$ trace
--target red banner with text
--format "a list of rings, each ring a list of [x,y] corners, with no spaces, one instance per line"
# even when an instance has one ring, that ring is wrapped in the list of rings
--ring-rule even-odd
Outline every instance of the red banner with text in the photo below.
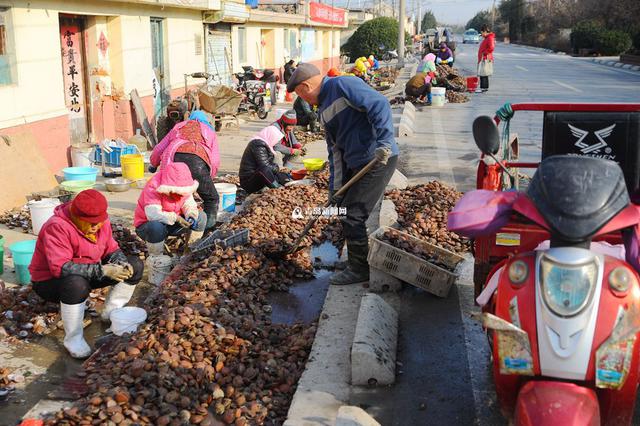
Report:
[[[335,8],[327,5],[315,2],[310,2],[310,19],[313,21],[328,24],[340,26],[344,26],[346,23],[346,17],[344,9]]]

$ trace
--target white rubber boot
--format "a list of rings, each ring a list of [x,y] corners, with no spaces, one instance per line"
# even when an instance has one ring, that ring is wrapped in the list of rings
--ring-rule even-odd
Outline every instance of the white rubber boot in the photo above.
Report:
[[[147,248],[149,256],[156,256],[163,255],[164,253],[164,241],[157,243],[153,243],[147,242]]]
[[[115,309],[124,307],[130,300],[134,292],[136,286],[122,282],[119,282],[111,288],[105,301],[104,308],[101,317],[104,321],[109,320],[111,311]]]
[[[83,337],[83,326],[85,306],[85,302],[71,305],[60,303],[60,310],[65,333],[63,344],[73,358],[86,358],[92,353],[91,349]]]

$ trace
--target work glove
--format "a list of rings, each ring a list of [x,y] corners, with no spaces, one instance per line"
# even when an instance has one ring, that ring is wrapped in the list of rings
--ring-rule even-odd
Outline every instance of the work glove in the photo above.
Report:
[[[191,217],[190,217],[188,218],[187,219],[187,223],[188,221],[191,226],[189,227],[193,230],[196,230],[197,226],[197,222],[195,218]]]
[[[115,281],[121,282],[129,278],[130,278],[131,274],[129,273],[128,269],[123,266],[115,264],[107,264],[102,266],[102,271],[104,276]]]
[[[303,150],[301,149],[294,149],[291,151],[291,155],[295,156],[299,156],[304,155]]]
[[[148,170],[151,173],[155,173],[157,171],[157,167],[155,167],[151,165],[149,165]]]
[[[180,225],[182,227],[186,229],[191,228],[192,224],[187,220],[184,218],[180,216],[178,216],[176,220],[176,223]]]

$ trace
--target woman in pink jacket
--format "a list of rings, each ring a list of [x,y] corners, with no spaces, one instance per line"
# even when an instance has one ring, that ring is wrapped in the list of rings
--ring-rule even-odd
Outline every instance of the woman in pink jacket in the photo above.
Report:
[[[153,150],[150,160],[152,173],[159,165],[163,166],[169,162],[181,162],[187,165],[193,178],[199,182],[198,193],[203,201],[203,207],[207,216],[206,231],[212,230],[216,223],[219,197],[215,188],[213,180],[217,172],[220,161],[219,150],[216,134],[203,111],[193,111],[188,120],[177,124]]]
[[[139,236],[147,242],[150,255],[163,255],[164,240],[169,236],[177,236],[190,228],[198,232],[204,231],[207,218],[206,213],[199,211],[193,196],[199,185],[193,178],[187,165],[183,163],[168,162],[158,172],[145,186],[139,199],[134,215],[134,225]]]
[[[86,358],[92,351],[83,336],[83,323],[86,300],[89,296],[91,289],[113,286],[106,299],[102,317],[106,320],[113,309],[123,307],[130,299],[137,283],[142,279],[144,264],[138,257],[124,255],[113,237],[107,213],[107,200],[99,191],[87,190],[79,193],[73,201],[57,207],[54,212],[54,216],[44,224],[38,236],[34,255],[29,268],[35,292],[45,300],[60,304],[61,316],[65,332],[63,344],[74,358]]]

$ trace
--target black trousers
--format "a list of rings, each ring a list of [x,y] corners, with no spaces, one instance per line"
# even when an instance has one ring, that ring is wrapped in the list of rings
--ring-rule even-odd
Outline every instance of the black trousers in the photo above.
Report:
[[[308,126],[313,132],[317,127],[317,114],[314,112],[312,112],[308,114],[303,116],[298,116],[297,121],[297,125],[299,126],[306,127]]]
[[[259,169],[248,179],[241,180],[242,188],[249,193],[255,193],[266,187],[271,187],[275,181],[280,185],[284,185],[288,180],[287,174],[279,172],[275,173],[268,167],[264,166]]]
[[[481,76],[480,79],[480,88],[483,89],[489,89],[489,77],[487,76]]]
[[[195,154],[183,153],[176,153],[173,161],[185,163],[189,168],[193,178],[199,182],[199,186],[197,192],[200,197],[203,201],[203,209],[207,216],[207,222],[204,229],[206,230],[215,226],[217,219],[217,213],[219,197],[214,185],[211,175],[211,170],[208,164],[201,158]]]
[[[430,83],[424,85],[419,88],[417,88],[410,86],[406,87],[405,91],[405,95],[417,98],[424,96],[425,96],[430,93],[431,93],[431,84]]]
[[[70,275],[64,277],[33,283],[33,289],[40,297],[49,302],[71,304],[78,304],[84,302],[89,296],[90,290],[115,285],[117,282],[106,277],[101,280],[90,280],[82,276],[76,275]],[[127,284],[136,285],[142,278],[144,267],[142,260],[138,257],[134,256],[127,256],[128,261],[133,268],[134,272],[132,277],[126,281]]]
[[[366,222],[377,203],[383,195],[386,187],[392,176],[396,168],[398,157],[394,156],[388,159],[386,166],[379,163],[349,189],[340,202],[340,207],[347,207],[346,218],[342,219],[343,228],[343,234],[347,240],[362,240],[367,238]],[[356,170],[349,170],[343,180],[343,184],[345,183],[361,169]]]

